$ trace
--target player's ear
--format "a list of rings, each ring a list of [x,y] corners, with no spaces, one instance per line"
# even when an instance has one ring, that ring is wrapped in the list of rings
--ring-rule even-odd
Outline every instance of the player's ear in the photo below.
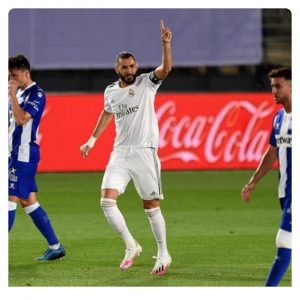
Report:
[[[24,77],[30,78],[30,74],[29,70],[25,69],[22,70],[24,75],[26,76]]]

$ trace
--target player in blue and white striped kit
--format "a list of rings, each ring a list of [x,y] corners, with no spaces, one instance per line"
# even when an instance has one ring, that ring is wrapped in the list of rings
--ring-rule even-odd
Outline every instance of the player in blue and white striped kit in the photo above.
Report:
[[[276,103],[280,104],[284,107],[276,113],[273,122],[273,126],[270,139],[270,144],[268,149],[264,155],[256,171],[250,180],[242,190],[241,196],[244,201],[250,201],[249,194],[254,188],[257,182],[270,170],[277,158],[279,163],[279,179],[278,194],[282,211],[282,216],[280,225],[276,239],[277,254],[267,279],[266,286],[277,286],[287,270],[291,260],[292,220],[291,222],[292,183],[292,115],[291,92],[291,69],[287,68],[273,69],[269,74],[271,83],[272,93]]]
[[[9,153],[9,193],[8,210],[9,232],[13,226],[17,207],[17,202],[19,202],[27,214],[31,217],[33,222],[47,241],[49,246],[45,253],[36,259],[42,261],[55,260],[65,255],[65,250],[58,240],[50,222],[49,217],[37,201],[36,193],[38,188],[35,181],[35,177],[40,157],[39,146],[36,141],[38,136],[38,131],[40,122],[45,106],[46,97],[43,90],[32,81],[30,71],[30,65],[25,55],[19,55],[9,58],[9,94],[10,104]]]

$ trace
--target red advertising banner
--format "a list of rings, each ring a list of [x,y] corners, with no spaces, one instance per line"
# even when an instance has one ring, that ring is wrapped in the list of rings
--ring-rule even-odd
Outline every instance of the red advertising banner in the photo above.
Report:
[[[268,145],[272,121],[275,111],[279,109],[275,104],[270,93],[213,93],[207,94],[197,93],[163,94],[157,93],[155,105],[160,131],[159,154],[163,170],[238,169],[252,169],[256,167]],[[89,137],[103,108],[103,94],[65,94],[63,95],[47,95],[47,103],[40,130],[41,159],[38,171],[46,172],[53,171],[93,171],[104,170],[112,150],[114,137],[114,126],[113,121],[96,143],[95,147],[91,150],[87,159],[82,158],[79,148]]]

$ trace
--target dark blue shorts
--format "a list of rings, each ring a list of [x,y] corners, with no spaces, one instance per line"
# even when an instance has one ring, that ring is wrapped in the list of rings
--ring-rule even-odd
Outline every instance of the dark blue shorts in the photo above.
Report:
[[[28,199],[30,192],[37,192],[38,189],[35,181],[35,177],[37,169],[38,163],[29,163],[17,161],[10,160],[9,163],[8,185],[9,189],[9,196],[16,196],[23,199]]]
[[[280,198],[280,203],[282,211],[282,217],[281,221],[280,228],[290,232],[292,232],[292,221],[291,202],[291,198]]]

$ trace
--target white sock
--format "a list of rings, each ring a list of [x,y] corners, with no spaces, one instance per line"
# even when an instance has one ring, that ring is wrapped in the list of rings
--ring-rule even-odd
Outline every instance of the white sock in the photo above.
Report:
[[[35,203],[28,206],[24,207],[25,212],[28,214],[32,213],[34,211],[40,206],[38,202],[35,202]]]
[[[156,207],[156,208],[149,209],[145,209],[145,212],[147,215],[151,225],[152,231],[156,240],[158,248],[158,252],[157,256],[160,257],[165,257],[169,255],[167,247],[166,236],[166,230],[165,221],[160,209],[160,207]]]
[[[8,201],[8,211],[12,211],[17,209],[17,203],[12,201]]]
[[[110,224],[114,229],[121,237],[125,243],[127,249],[132,249],[136,247],[136,242],[129,231],[124,218],[117,206],[116,200],[107,198],[101,198],[100,205],[103,211],[105,216]]]
[[[60,243],[56,243],[58,244],[50,245],[49,246],[50,249],[58,250],[60,246]]]

